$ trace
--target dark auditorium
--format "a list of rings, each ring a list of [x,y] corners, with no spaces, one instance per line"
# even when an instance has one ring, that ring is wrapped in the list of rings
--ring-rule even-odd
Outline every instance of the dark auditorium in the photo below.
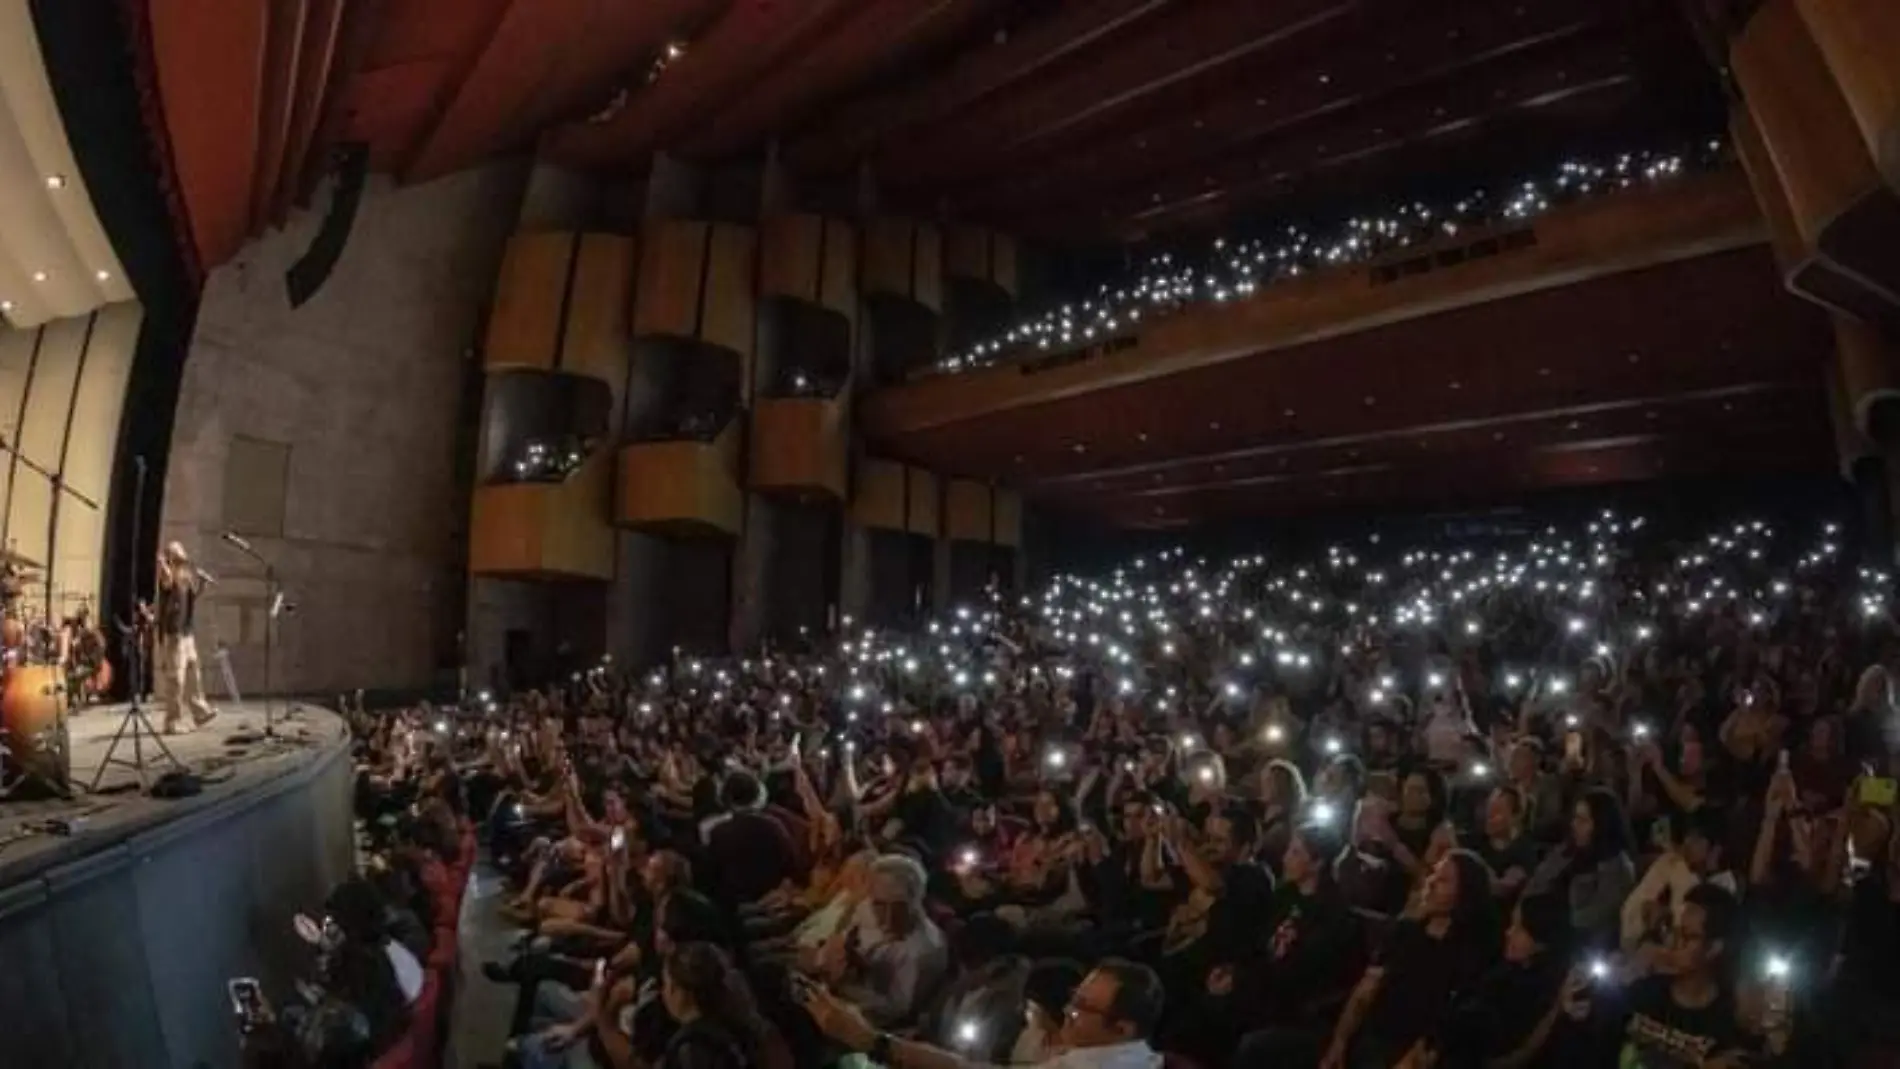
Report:
[[[1900,0],[0,0],[0,1069],[1900,1069]]]

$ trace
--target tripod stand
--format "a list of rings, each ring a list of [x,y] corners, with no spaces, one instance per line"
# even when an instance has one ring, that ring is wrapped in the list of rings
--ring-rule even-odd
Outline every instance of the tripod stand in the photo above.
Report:
[[[152,743],[174,771],[184,771],[184,766],[169,749],[146,715],[142,694],[145,675],[143,642],[137,633],[138,607],[137,601],[138,579],[137,561],[138,553],[128,553],[126,566],[128,571],[127,596],[132,602],[128,618],[133,621],[132,626],[120,625],[124,635],[132,683],[130,703],[88,787],[88,792],[96,792],[108,768],[115,764],[132,769],[144,794],[151,792],[145,764],[144,737],[149,734]],[[142,534],[142,505],[145,491],[146,461],[141,457],[135,457],[136,482],[132,514],[132,547],[140,546]],[[130,735],[133,756],[129,759],[115,756],[120,745]]]

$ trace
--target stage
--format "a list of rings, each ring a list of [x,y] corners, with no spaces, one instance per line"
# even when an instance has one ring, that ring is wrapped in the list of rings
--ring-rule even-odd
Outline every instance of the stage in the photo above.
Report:
[[[116,839],[265,784],[309,762],[321,752],[347,744],[347,728],[338,716],[316,706],[279,700],[273,708],[276,738],[264,738],[265,710],[261,701],[219,706],[219,715],[203,727],[180,735],[157,737],[185,768],[205,781],[202,793],[182,800],[144,798],[134,771],[119,762],[132,759],[135,747],[129,731],[114,753],[114,761],[93,795],[86,792],[124,718],[125,704],[93,706],[68,717],[73,799],[0,799],[0,890],[65,857],[85,854],[98,842]],[[173,768],[148,732],[142,737],[147,782]],[[145,715],[155,729],[162,724],[162,711],[148,704]],[[51,821],[71,832],[45,831]]]
[[[74,798],[0,801],[0,962],[0,1034],[9,1037],[0,1063],[25,1065],[160,1066],[237,1066],[237,1047],[224,986],[231,976],[259,976],[268,991],[282,992],[308,970],[310,951],[295,935],[289,921],[297,911],[319,912],[326,892],[354,869],[353,773],[343,719],[320,707],[279,701],[276,739],[263,738],[264,706],[257,702],[221,706],[219,717],[192,733],[159,737],[185,767],[204,781],[200,794],[176,800],[145,797],[132,770],[113,764],[94,794],[85,791],[123,719],[124,705],[89,708],[68,719]],[[148,782],[170,768],[148,734],[143,741]],[[113,756],[131,758],[129,735]],[[163,714],[147,709],[155,727]]]

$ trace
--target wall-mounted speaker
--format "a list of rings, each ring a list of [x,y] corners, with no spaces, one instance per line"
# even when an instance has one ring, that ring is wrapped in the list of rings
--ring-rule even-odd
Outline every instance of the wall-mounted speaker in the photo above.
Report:
[[[291,308],[299,307],[314,295],[331,274],[344,249],[359,207],[368,172],[368,153],[366,144],[352,143],[337,147],[334,158],[335,183],[330,206],[306,253],[286,271],[286,288]]]

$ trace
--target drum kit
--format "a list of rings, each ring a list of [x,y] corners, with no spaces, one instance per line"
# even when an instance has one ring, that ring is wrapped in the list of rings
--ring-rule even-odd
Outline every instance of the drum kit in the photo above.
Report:
[[[0,799],[29,786],[56,794],[67,794],[70,775],[67,715],[106,696],[112,683],[113,667],[106,653],[106,641],[93,616],[90,597],[56,590],[37,582],[43,566],[10,549],[0,550]],[[42,592],[37,600],[27,592],[36,584]]]

